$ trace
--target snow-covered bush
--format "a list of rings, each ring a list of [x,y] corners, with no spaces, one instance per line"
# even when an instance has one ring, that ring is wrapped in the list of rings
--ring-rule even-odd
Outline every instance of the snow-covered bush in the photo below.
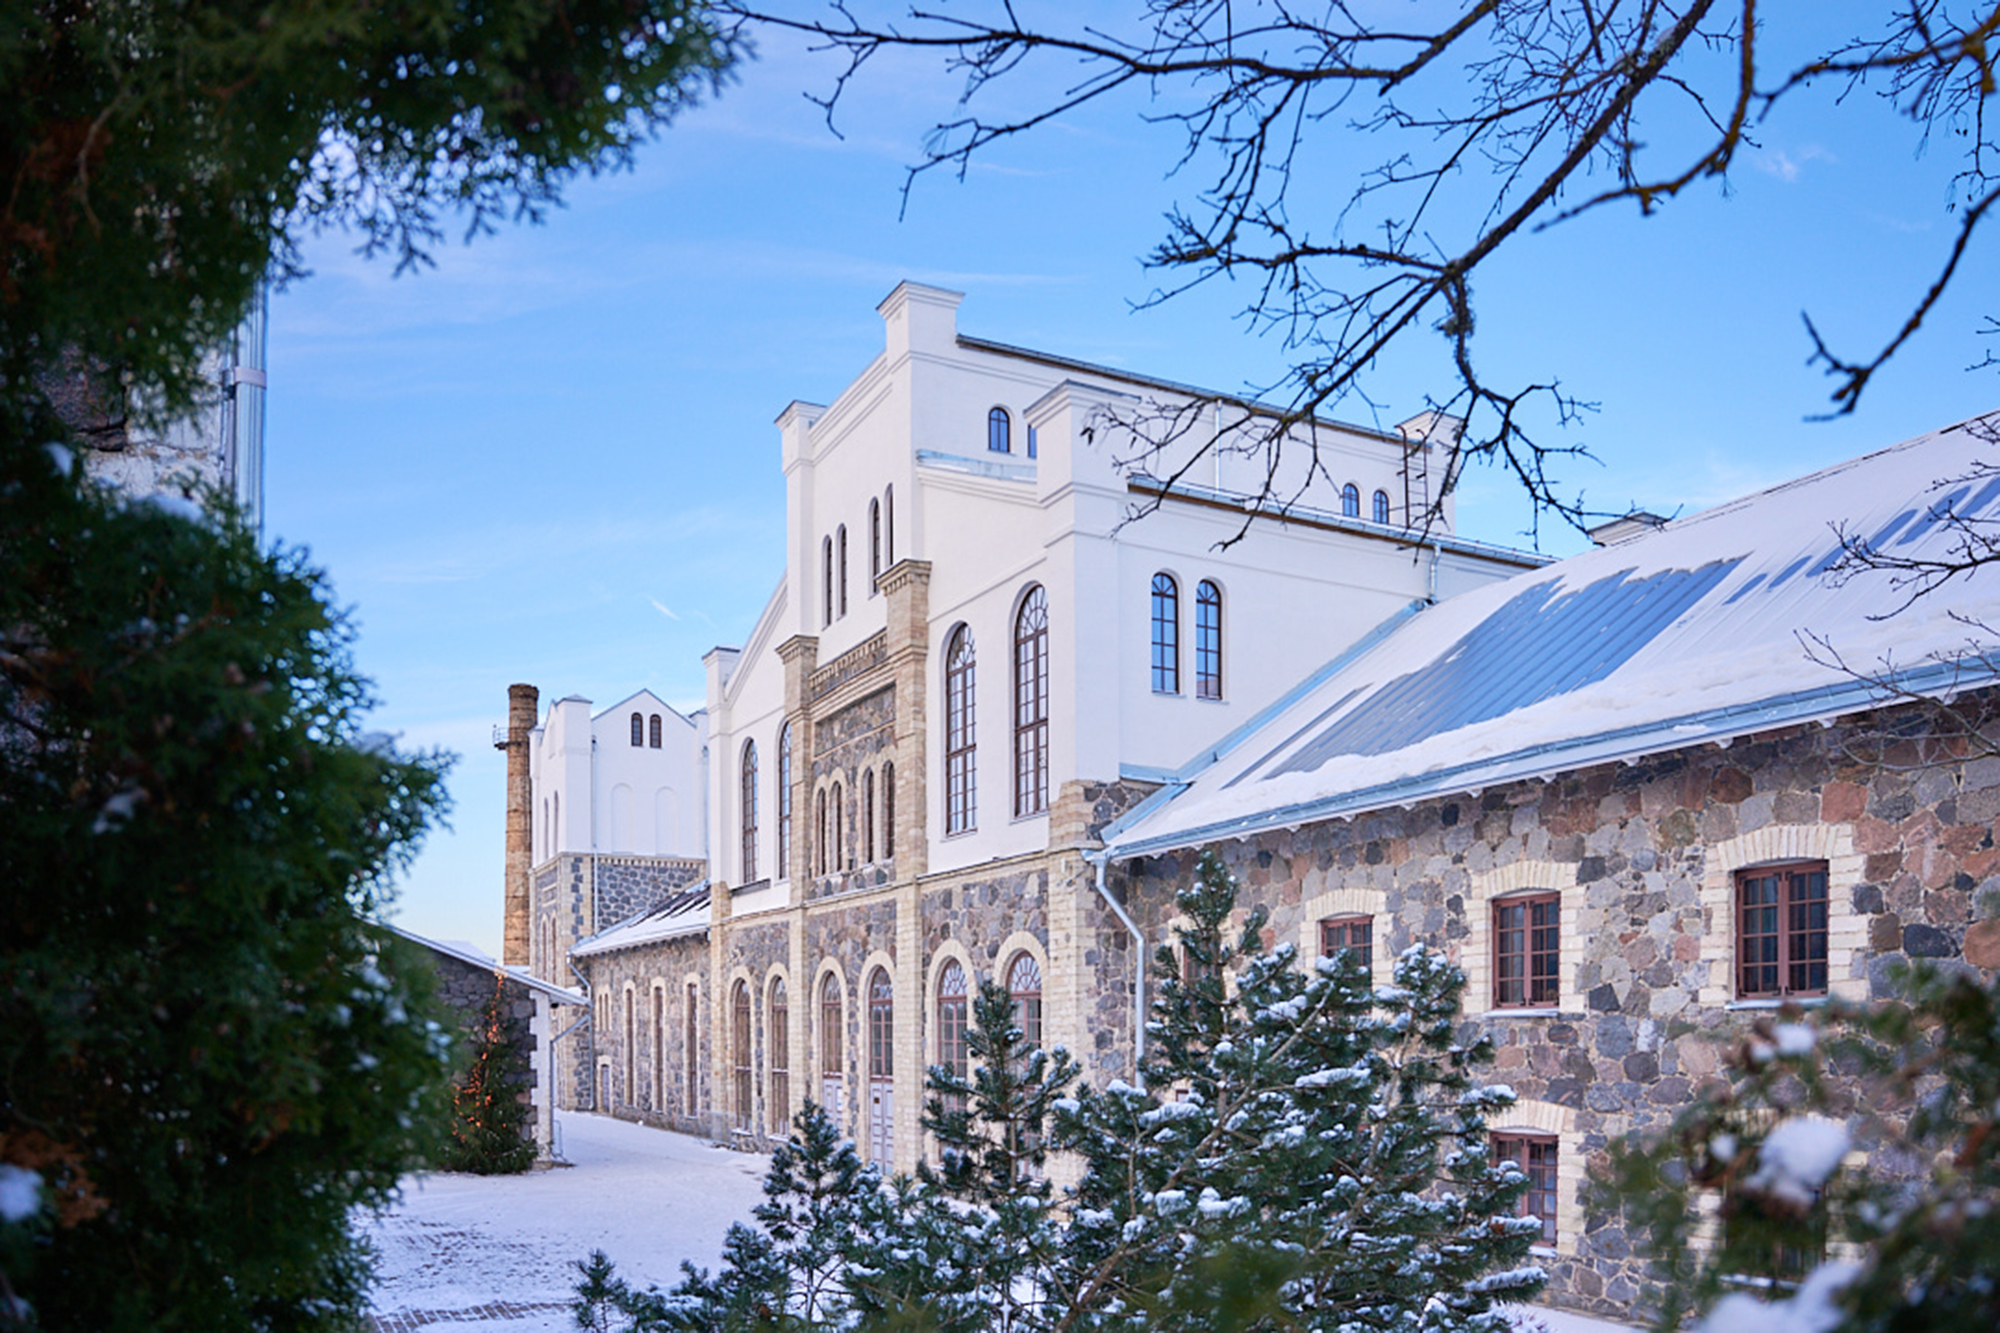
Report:
[[[1262,914],[1251,913],[1235,943],[1224,938],[1236,891],[1219,862],[1209,857],[1179,903],[1188,981],[1173,950],[1160,952],[1144,1085],[1077,1086],[1076,1065],[1065,1053],[1028,1051],[1004,989],[983,985],[970,1015],[971,1078],[932,1068],[924,1122],[939,1158],[887,1186],[859,1164],[814,1107],[798,1120],[799,1136],[776,1156],[757,1230],[733,1229],[720,1277],[693,1272],[670,1294],[624,1292],[607,1266],[585,1274],[591,1330],[615,1310],[634,1329],[910,1329],[978,1333],[1407,1329],[1414,1333],[1508,1333],[1503,1303],[1532,1298],[1546,1278],[1527,1258],[1540,1223],[1516,1215],[1527,1180],[1517,1168],[1491,1161],[1483,1117],[1513,1100],[1507,1089],[1475,1087],[1471,1073],[1490,1051],[1455,1039],[1463,974],[1439,955],[1415,948],[1396,961],[1395,986],[1374,994],[1351,956],[1319,960],[1302,972],[1291,948],[1262,952]],[[1076,1185],[1057,1192],[1043,1170],[1048,1152],[1068,1153],[1082,1165]]]
[[[1860,1333],[1894,1329],[1941,1333],[1989,1333],[2000,1326],[2000,1021],[2000,986],[1919,965],[1905,973],[1906,1000],[1865,1005],[1832,1000],[1810,1011],[1785,1012],[1754,1024],[1729,1053],[1725,1071],[1666,1131],[1613,1151],[1614,1170],[1600,1205],[1621,1209],[1649,1248],[1660,1281],[1648,1297],[1664,1330],[1698,1315],[1703,1333]],[[1842,1169],[1857,1149],[1870,1159],[1865,1169]]]

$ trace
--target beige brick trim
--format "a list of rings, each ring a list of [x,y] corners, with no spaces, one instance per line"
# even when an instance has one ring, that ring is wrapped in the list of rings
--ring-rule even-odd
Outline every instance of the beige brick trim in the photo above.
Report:
[[[919,1058],[921,998],[916,996],[919,1008],[913,1016],[908,984],[899,985],[896,961],[886,950],[876,949],[867,956],[860,967],[854,997],[855,1011],[853,1064],[856,1074],[851,1090],[854,1102],[853,1119],[857,1144],[864,1161],[875,1161],[869,1125],[871,1088],[868,1010],[870,983],[878,968],[890,978],[892,1001],[892,1087],[893,1091],[891,1160],[878,1162],[886,1173],[897,1169],[896,1155],[909,1153],[910,1130],[906,1124],[913,1065]]]
[[[1300,958],[1307,967],[1319,956],[1319,923],[1326,918],[1364,916],[1375,919],[1376,938],[1371,954],[1371,982],[1377,986],[1387,985],[1392,978],[1394,959],[1387,950],[1383,930],[1387,915],[1387,895],[1385,890],[1344,886],[1331,889],[1306,900],[1301,905],[1302,918],[1297,943]]]
[[[931,1064],[940,1063],[939,1036],[935,1020],[939,981],[945,964],[956,960],[967,978],[968,1028],[970,1023],[970,1003],[980,984],[980,974],[961,942],[952,939],[942,942],[930,960],[924,982],[924,998],[921,1027],[923,1060],[920,1072],[925,1072]],[[900,1069],[898,1073],[899,1093],[902,1081]],[[923,1080],[919,1078],[918,1087],[922,1088]]]
[[[822,959],[813,975],[811,991],[807,1001],[809,1026],[806,1030],[807,1057],[800,1067],[807,1069],[810,1082],[809,1095],[821,1104],[842,1134],[851,1137],[854,1133],[851,1117],[852,1099],[848,1069],[853,1059],[849,1038],[850,996],[848,984],[835,958],[827,957]],[[841,1016],[841,1067],[831,1071],[824,1068],[822,1061],[820,996],[827,977],[832,978],[840,1000]],[[823,1085],[829,1075],[839,1081],[841,1088],[841,1104],[837,1107],[827,1106]]]
[[[788,1133],[791,1119],[799,1104],[800,1089],[794,1076],[801,1066],[796,1058],[798,1018],[797,994],[788,964],[778,963],[767,969],[760,998],[763,1021],[762,1026],[760,1085],[763,1117],[758,1126],[761,1133],[782,1139]],[[772,1076],[771,1001],[774,985],[783,982],[786,995],[787,1027],[785,1049],[785,1068],[787,1088],[787,1105],[781,1109],[770,1106]]]
[[[1582,1197],[1587,1176],[1585,1157],[1576,1127],[1574,1109],[1543,1101],[1522,1098],[1509,1108],[1496,1112],[1489,1123],[1489,1134],[1522,1133],[1553,1135],[1557,1140],[1557,1180],[1556,1253],[1575,1254],[1577,1239],[1582,1235],[1587,1222]]]
[[[1559,893],[1561,900],[1559,911],[1559,992],[1555,1007],[1576,1007],[1581,1001],[1575,982],[1583,962],[1584,944],[1578,919],[1582,896],[1576,885],[1577,867],[1572,863],[1525,859],[1489,870],[1471,872],[1466,904],[1468,935],[1462,943],[1458,962],[1467,974],[1464,1008],[1465,1015],[1506,1017],[1514,1011],[1492,1007],[1492,905],[1495,900],[1526,893]]]
[[[1828,932],[1829,994],[1842,999],[1866,1000],[1867,929],[1865,920],[1853,910],[1853,890],[1861,881],[1865,858],[1854,850],[1852,826],[1844,824],[1773,824],[1714,843],[1708,849],[1701,888],[1704,927],[1701,958],[1707,973],[1697,999],[1704,1006],[1721,1007],[1735,1000],[1734,955],[1736,937],[1734,879],[1738,870],[1789,861],[1826,861],[1828,868],[1829,917]]]

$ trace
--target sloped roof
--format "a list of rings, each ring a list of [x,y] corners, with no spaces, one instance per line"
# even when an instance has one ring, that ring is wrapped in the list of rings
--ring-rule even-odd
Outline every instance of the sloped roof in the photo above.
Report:
[[[705,882],[673,894],[656,906],[636,914],[580,942],[571,949],[572,956],[588,956],[616,951],[675,937],[706,932],[709,922],[710,886]]]
[[[548,995],[558,1003],[581,1006],[588,1003],[587,997],[580,991],[554,984],[535,976],[525,968],[500,964],[475,946],[463,941],[440,941],[427,938],[396,925],[385,923],[386,928],[409,941],[472,966],[486,969]]]
[[[1104,832],[1109,856],[1121,859],[1325,819],[1859,711],[1904,691],[1943,696],[2000,679],[2000,567],[1960,575],[1912,602],[1908,581],[1886,571],[1837,572],[1841,532],[1899,559],[1947,558],[1967,544],[1962,519],[1993,535],[2000,526],[2000,413],[1953,426],[1399,617],[1180,772],[1180,777]]]

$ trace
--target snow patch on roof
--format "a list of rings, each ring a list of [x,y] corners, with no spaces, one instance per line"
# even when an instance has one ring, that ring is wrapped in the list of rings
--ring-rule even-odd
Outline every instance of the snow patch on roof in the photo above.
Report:
[[[709,925],[710,885],[704,882],[672,895],[656,906],[636,914],[578,943],[571,952],[574,957],[592,956],[681,936],[704,933]]]

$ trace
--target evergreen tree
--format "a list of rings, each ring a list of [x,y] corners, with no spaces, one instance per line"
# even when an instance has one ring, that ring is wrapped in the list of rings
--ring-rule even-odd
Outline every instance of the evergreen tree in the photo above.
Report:
[[[1623,1211],[1661,1279],[1644,1296],[1663,1331],[1701,1314],[1710,1333],[1784,1328],[1826,1333],[1986,1333],[2000,1324],[2000,985],[1920,964],[1904,973],[1905,999],[1869,1005],[1833,1000],[1811,1010],[1796,1008],[1760,1019],[1729,1049],[1724,1074],[1663,1132],[1613,1149],[1613,1169],[1596,1205]],[[1868,1150],[1876,1171],[1843,1170],[1844,1157],[1854,1147]]]
[[[444,803],[438,759],[403,758],[359,730],[370,696],[348,660],[351,634],[320,577],[297,553],[266,553],[233,521],[196,522],[157,502],[127,503],[77,482],[64,450],[0,451],[0,820],[0,1143],[0,1176],[39,1178],[31,1248],[0,1241],[16,1317],[48,1330],[219,1333],[340,1328],[362,1305],[366,1257],[348,1231],[351,1209],[387,1201],[405,1172],[430,1159],[446,1113],[445,1033],[427,1002],[428,966],[369,924],[384,905],[388,878]]]
[[[523,1045],[527,1025],[505,1012],[503,983],[496,978],[494,991],[483,1006],[468,1068],[456,1083],[449,1141],[439,1163],[444,1169],[485,1175],[525,1172],[535,1161],[536,1147],[530,1135],[531,1106],[523,1099],[532,1079]]]

